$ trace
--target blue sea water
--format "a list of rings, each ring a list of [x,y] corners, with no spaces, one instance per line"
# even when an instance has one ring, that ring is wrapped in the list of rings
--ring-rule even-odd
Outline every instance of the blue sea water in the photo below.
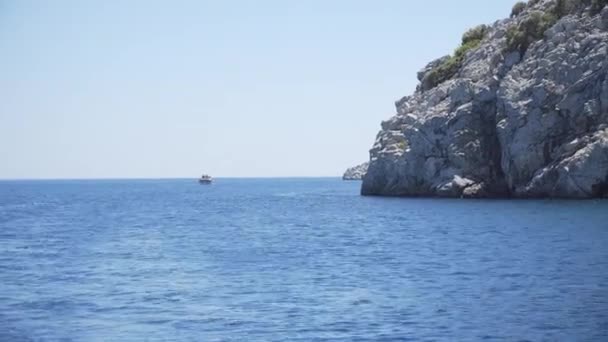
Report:
[[[0,341],[478,341],[608,341],[608,201],[530,201],[369,198],[358,196],[360,183],[328,179],[220,179],[208,187],[191,180],[12,181],[0,182]]]

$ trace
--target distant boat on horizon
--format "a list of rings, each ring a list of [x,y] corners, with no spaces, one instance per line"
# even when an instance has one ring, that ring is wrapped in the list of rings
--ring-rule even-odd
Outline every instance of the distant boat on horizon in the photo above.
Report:
[[[211,184],[213,179],[212,178],[212,177],[206,174],[203,174],[198,180],[200,184]]]

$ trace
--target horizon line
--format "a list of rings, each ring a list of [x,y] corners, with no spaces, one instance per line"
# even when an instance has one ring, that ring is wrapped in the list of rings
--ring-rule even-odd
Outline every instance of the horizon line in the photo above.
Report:
[[[50,177],[48,178],[0,178],[0,181],[78,181],[111,180],[191,180],[198,180],[198,177],[72,177],[60,177],[54,178]],[[296,179],[329,178],[343,178],[339,175],[335,175],[331,176],[223,176],[213,177],[213,179]]]

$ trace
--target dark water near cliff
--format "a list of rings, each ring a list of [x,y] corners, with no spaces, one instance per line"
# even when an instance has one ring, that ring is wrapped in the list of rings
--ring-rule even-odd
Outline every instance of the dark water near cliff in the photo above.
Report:
[[[608,201],[497,201],[359,198],[359,183],[347,183],[334,179],[296,179],[240,180],[221,180],[209,187],[187,180],[133,181],[56,181],[0,182],[0,341],[132,341],[136,340],[233,341],[286,341],[531,340],[595,341],[608,340]]]

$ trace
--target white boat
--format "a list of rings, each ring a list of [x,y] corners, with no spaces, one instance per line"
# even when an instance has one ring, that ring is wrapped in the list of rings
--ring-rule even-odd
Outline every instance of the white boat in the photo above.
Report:
[[[211,184],[212,182],[212,177],[208,175],[204,174],[199,178],[199,183],[204,184]]]

